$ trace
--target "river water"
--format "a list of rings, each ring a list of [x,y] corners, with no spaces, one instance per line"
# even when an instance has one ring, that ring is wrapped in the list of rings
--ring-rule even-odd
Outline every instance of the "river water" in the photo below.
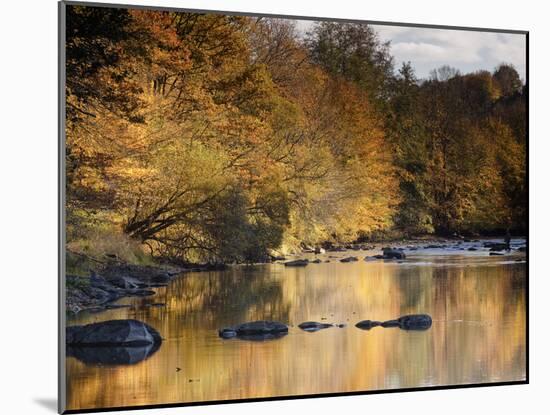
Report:
[[[513,256],[489,256],[487,249],[470,252],[456,248],[407,251],[406,261],[363,261],[363,256],[381,252],[327,253],[318,257],[331,263],[311,264],[304,268],[292,268],[277,264],[233,267],[225,271],[190,273],[178,277],[166,287],[158,288],[156,296],[121,300],[118,304],[131,304],[132,308],[110,310],[99,313],[83,313],[69,319],[69,324],[81,324],[112,319],[132,318],[146,322],[158,330],[164,339],[160,349],[145,359],[131,364],[108,364],[67,357],[67,409],[79,409],[343,392],[525,380],[526,373],[526,263]],[[260,319],[280,321],[289,324],[289,334],[279,339],[263,342],[218,338],[217,328]],[[433,325],[428,331],[410,331],[379,327],[364,331],[353,327],[360,319],[386,320],[413,313],[427,313],[433,317]],[[302,321],[312,321],[348,324],[345,328],[331,328],[312,333],[302,331],[296,326]],[[359,256],[359,262],[340,263],[337,258],[352,255]],[[151,307],[150,303],[166,304]]]

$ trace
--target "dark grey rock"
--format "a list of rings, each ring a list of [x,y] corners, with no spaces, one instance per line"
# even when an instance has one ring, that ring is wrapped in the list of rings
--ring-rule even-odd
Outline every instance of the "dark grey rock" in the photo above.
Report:
[[[182,270],[168,270],[153,266],[149,266],[128,264],[111,264],[101,272],[108,280],[114,278],[118,279],[122,277],[128,281],[146,283],[166,283],[170,280]]]
[[[483,245],[486,248],[490,248],[491,251],[499,251],[506,250],[510,247],[505,243],[497,242],[484,242]]]
[[[235,327],[238,334],[262,334],[271,333],[288,332],[288,326],[280,322],[260,320],[259,321],[249,322],[241,324]]]
[[[223,328],[218,331],[219,336],[225,339],[227,339],[232,338],[237,336],[237,331],[231,328]]]
[[[424,330],[430,328],[432,324],[432,319],[429,315],[425,314],[417,314],[413,315],[409,315],[403,316],[397,319],[400,328],[406,330]]]
[[[333,325],[328,323],[323,323],[308,321],[309,322],[304,322],[298,325],[299,328],[305,331],[312,332],[331,327],[333,327]]]
[[[228,339],[227,338],[237,337],[246,340],[268,340],[280,337],[288,333],[288,326],[279,322],[260,320],[258,321],[243,323],[233,327],[229,327],[221,329],[218,332],[220,337]]]
[[[354,256],[350,256],[352,257],[348,257],[340,259],[340,262],[345,263],[354,262],[358,261],[358,258]]]
[[[318,258],[312,261],[312,263],[314,263],[318,264],[322,262],[321,259]]]
[[[307,259],[300,259],[296,260],[290,261],[284,263],[285,266],[296,267],[303,267],[308,265],[309,264],[309,260]]]
[[[110,285],[105,278],[99,275],[98,275],[93,271],[92,270],[90,277],[90,285],[95,288],[101,288],[110,287]]]
[[[386,328],[391,327],[400,327],[398,320],[389,320],[381,323],[381,326]]]
[[[162,342],[160,334],[152,327],[142,322],[135,320],[112,320],[81,326],[70,326],[66,328],[66,344],[72,346],[84,346],[88,347],[109,346],[118,346],[125,347],[153,345]]]
[[[382,323],[380,321],[364,320],[359,322],[354,326],[363,330],[369,330],[374,327],[381,326]]]
[[[383,251],[383,259],[404,259],[407,257],[406,256],[403,250],[399,249],[395,249],[386,247],[387,248],[383,248],[382,253]]]
[[[327,251],[332,252],[345,252],[346,250],[346,248],[338,246],[334,247],[331,247],[327,249]]]
[[[131,278],[127,277],[117,276],[115,276],[108,279],[108,282],[114,286],[118,288],[127,289],[131,289],[144,288],[145,284],[141,284],[136,281],[133,281]]]

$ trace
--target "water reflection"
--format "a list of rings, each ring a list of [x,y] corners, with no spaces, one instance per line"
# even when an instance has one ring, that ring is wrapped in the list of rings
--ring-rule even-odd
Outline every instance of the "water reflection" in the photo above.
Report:
[[[146,359],[158,350],[161,344],[151,344],[143,346],[121,347],[67,347],[67,356],[74,357],[82,362],[91,365],[130,365],[138,363]]]
[[[175,280],[151,298],[125,300],[134,308],[112,310],[98,314],[81,315],[69,324],[80,324],[117,318],[136,318],[158,329],[164,339],[161,349],[141,362],[127,366],[106,366],[104,362],[68,357],[68,408],[74,409],[322,393],[518,380],[525,379],[525,289],[526,265],[496,257],[423,257],[419,255],[403,263],[368,262],[311,264],[304,268],[286,268],[281,265],[241,267],[219,272],[190,274]],[[218,328],[260,319],[280,321],[290,325],[289,335],[273,341],[224,340],[218,337]],[[409,331],[379,328],[366,331],[355,328],[354,324],[361,320],[390,320],[406,314],[428,313],[433,317],[433,325],[428,331]],[[296,326],[303,321],[346,323],[347,327],[322,330],[313,334],[301,330]],[[147,307],[150,302],[165,303],[166,307]]]

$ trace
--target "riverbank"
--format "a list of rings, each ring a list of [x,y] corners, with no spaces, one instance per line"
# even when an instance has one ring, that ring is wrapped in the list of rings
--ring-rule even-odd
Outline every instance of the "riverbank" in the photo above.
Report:
[[[186,273],[219,270],[229,266],[225,264],[191,264],[184,266],[169,264],[147,265],[126,263],[116,258],[104,258],[100,259],[81,255],[83,261],[78,268],[71,268],[66,275],[66,311],[76,314],[84,310],[94,312],[127,306],[114,304],[118,300],[125,297],[142,297],[153,296],[156,288],[165,286],[177,276]],[[436,237],[432,236],[370,243],[333,244],[313,247],[306,246],[302,250],[285,255],[273,254],[266,262],[292,264],[299,261],[305,266],[310,263],[320,263],[319,254],[332,253],[348,253],[353,256],[341,258],[327,256],[322,262],[334,260],[349,262],[350,258],[354,260],[392,260],[405,259],[407,255],[415,254],[420,251],[441,254],[475,253],[492,256],[505,255],[521,258],[525,256],[526,244],[524,238],[512,240],[510,252],[507,250],[502,238],[487,238],[477,239]],[[399,255],[389,255],[386,248],[392,248],[392,252],[399,252]],[[67,253],[74,262],[75,253]]]
[[[86,270],[79,269],[76,274],[66,273],[66,310],[75,314],[85,310],[93,312],[97,312],[108,309],[124,307],[123,305],[114,305],[115,301],[125,297],[147,297],[155,294],[154,288],[166,286],[176,276],[186,272],[198,272],[219,269],[222,265],[211,265],[207,264],[184,267],[173,265],[150,265],[130,264],[117,260],[104,261],[96,258],[88,257],[86,263],[94,262],[94,266]]]

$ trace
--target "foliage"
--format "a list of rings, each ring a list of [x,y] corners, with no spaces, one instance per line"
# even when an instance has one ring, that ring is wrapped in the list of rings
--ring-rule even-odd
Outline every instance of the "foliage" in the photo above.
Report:
[[[302,39],[292,21],[207,14],[68,6],[67,49],[67,210],[69,247],[86,255],[114,254],[130,261],[144,261],[145,252],[155,258],[183,262],[263,262],[271,252],[328,242],[344,242],[388,234],[483,232],[511,227],[521,231],[525,226],[525,89],[511,65],[501,65],[494,73],[482,72],[462,75],[449,67],[436,70],[431,79],[420,83],[409,64],[395,74],[388,43],[381,43],[372,27],[358,24],[319,23]]]

